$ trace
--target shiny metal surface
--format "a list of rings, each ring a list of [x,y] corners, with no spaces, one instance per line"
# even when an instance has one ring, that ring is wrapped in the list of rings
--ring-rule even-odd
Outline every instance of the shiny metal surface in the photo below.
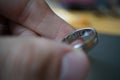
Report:
[[[93,28],[81,28],[83,29],[79,29],[72,32],[68,34],[64,37],[62,41],[68,44],[70,44],[77,40],[81,40],[80,39],[83,41],[79,43],[74,45],[74,48],[82,48],[86,51],[88,51],[92,49],[98,42],[98,36],[96,30]]]

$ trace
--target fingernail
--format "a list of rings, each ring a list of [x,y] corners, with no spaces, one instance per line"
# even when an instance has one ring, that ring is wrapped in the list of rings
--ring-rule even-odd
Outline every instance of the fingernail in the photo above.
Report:
[[[88,72],[89,63],[87,58],[85,54],[82,50],[74,50],[74,51],[67,54],[63,57],[61,69],[60,80],[84,80],[85,79]]]

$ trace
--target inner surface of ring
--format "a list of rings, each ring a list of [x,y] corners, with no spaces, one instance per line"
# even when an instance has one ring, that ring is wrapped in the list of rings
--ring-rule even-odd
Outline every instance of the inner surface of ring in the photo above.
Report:
[[[69,44],[70,44],[76,40],[78,39],[82,39],[83,42],[89,41],[91,39],[95,36],[95,32],[93,30],[89,29],[80,29],[82,30],[78,30],[74,32],[73,32],[66,36],[63,40],[63,42],[65,42]]]
[[[83,28],[81,29],[80,29],[70,33],[64,37],[63,42],[68,43],[66,44],[70,44],[77,40],[82,40],[82,42],[80,43],[75,44],[74,47],[74,48],[78,48],[82,47],[84,50],[89,51],[98,41],[97,33],[95,29],[91,28]]]

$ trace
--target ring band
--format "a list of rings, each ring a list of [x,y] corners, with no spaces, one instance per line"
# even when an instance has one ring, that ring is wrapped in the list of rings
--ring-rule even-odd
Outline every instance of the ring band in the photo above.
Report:
[[[98,36],[96,30],[93,28],[81,28],[83,29],[79,29],[72,32],[68,34],[64,37],[62,41],[68,44],[70,44],[75,41],[79,39],[82,39],[84,41],[81,43],[77,43],[79,44],[74,45],[74,48],[82,48],[86,51],[88,51],[92,49],[98,42]]]

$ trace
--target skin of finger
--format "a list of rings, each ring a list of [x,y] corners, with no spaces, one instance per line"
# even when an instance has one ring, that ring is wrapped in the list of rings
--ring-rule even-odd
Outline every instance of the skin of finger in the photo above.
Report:
[[[14,0],[8,3],[8,1],[6,0],[2,0],[0,5],[2,5],[0,10],[1,10],[0,12],[3,12],[0,14],[4,14],[3,15],[8,17],[10,19],[26,27],[31,29],[33,31],[45,37],[53,39],[59,40],[64,37],[63,36],[69,32],[73,31],[74,29],[68,24],[60,18],[53,13],[44,0],[27,0],[29,1],[23,0]],[[6,5],[6,2],[8,6],[4,6]],[[9,11],[10,10],[12,11]]]
[[[0,11],[1,15],[8,17],[11,19],[17,19],[17,18],[20,14],[26,5],[26,3],[30,0],[14,0],[10,1],[6,0],[0,0]]]
[[[58,80],[60,65],[62,56],[66,53],[68,53],[71,49],[71,47],[67,47],[69,46],[63,44],[57,43],[47,40],[43,39],[39,39],[23,38],[1,38],[0,41],[0,74],[1,78],[0,80]],[[49,45],[51,46],[48,46]]]
[[[26,28],[23,26],[19,24],[15,23],[11,21],[9,21],[9,24],[10,30],[12,34],[12,36],[16,36],[23,37],[27,36],[28,38],[28,36],[33,37],[40,37],[40,35],[39,35],[33,31],[27,28]]]

